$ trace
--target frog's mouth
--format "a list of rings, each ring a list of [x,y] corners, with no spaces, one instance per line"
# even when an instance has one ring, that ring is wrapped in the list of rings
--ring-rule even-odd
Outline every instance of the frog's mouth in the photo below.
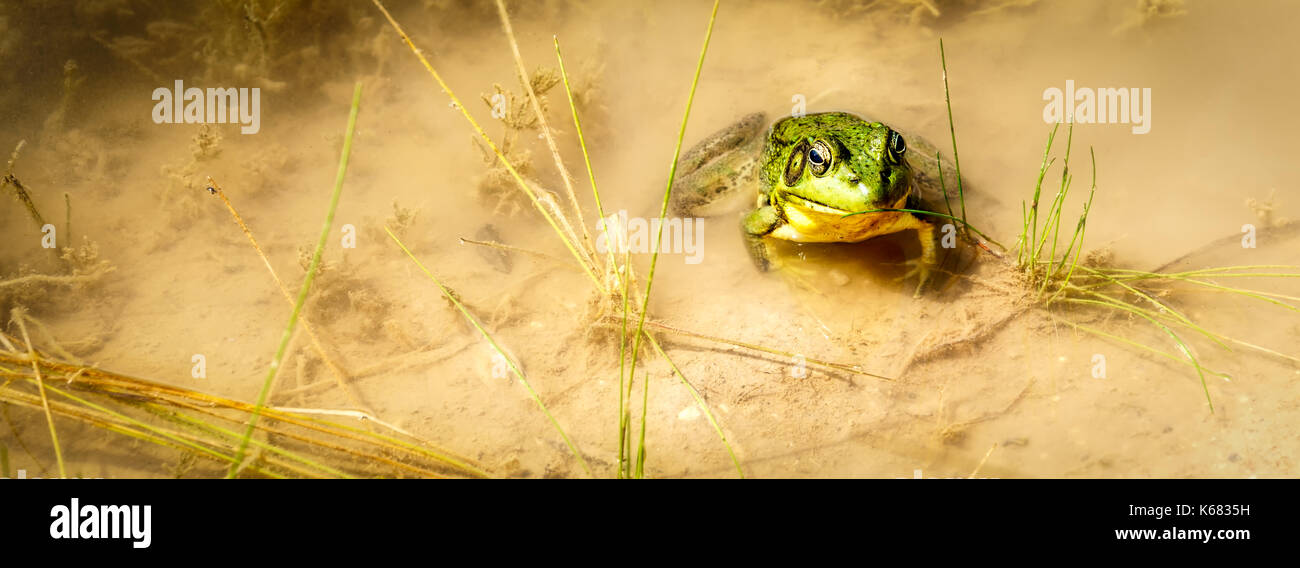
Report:
[[[845,215],[852,212],[843,210],[826,204],[791,194],[786,194],[785,198],[793,204],[816,212],[831,215]]]
[[[792,194],[785,194],[784,199],[793,205],[801,207],[821,214],[842,216],[854,213],[862,213],[862,210],[849,211],[820,202],[809,199]],[[907,196],[906,194],[895,203],[883,209],[894,209],[902,207],[906,203]]]

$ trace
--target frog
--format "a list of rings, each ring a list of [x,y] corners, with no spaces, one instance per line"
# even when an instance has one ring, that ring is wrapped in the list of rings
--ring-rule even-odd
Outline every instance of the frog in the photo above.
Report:
[[[678,174],[671,188],[673,213],[684,217],[710,216],[716,213],[714,205],[748,189],[757,198],[741,218],[741,229],[750,258],[762,273],[775,268],[769,240],[776,239],[800,243],[855,243],[894,233],[914,230],[922,246],[919,258],[905,261],[912,268],[903,278],[917,277],[916,298],[921,296],[937,263],[936,233],[943,216],[931,214],[945,190],[940,174],[952,176],[949,164],[941,162],[932,145],[920,138],[907,136],[884,123],[847,112],[828,112],[786,116],[768,126],[765,113],[752,113],[697,143],[679,159]]]

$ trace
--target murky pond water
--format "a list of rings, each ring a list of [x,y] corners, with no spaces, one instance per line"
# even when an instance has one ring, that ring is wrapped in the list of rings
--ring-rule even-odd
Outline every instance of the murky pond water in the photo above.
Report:
[[[21,327],[45,356],[243,401],[256,401],[292,307],[222,200],[206,191],[214,179],[292,295],[302,281],[329,203],[355,81],[364,88],[346,182],[305,314],[316,340],[300,330],[280,368],[269,404],[284,408],[357,411],[466,457],[497,476],[585,476],[584,467],[501,358],[384,231],[385,224],[452,290],[510,356],[597,476],[615,476],[618,454],[620,305],[598,291],[608,274],[586,275],[554,231],[479,142],[472,127],[372,4],[226,1],[196,7],[87,0],[54,7],[19,3],[0,6],[0,149],[14,153],[0,211],[0,303],[13,353],[26,353]],[[657,263],[648,316],[668,357],[646,348],[639,361],[631,414],[639,435],[642,382],[648,377],[647,476],[737,476],[721,430],[746,476],[1007,477],[1295,476],[1300,448],[1300,315],[1291,307],[1300,285],[1288,276],[1196,276],[1198,280],[1252,291],[1249,296],[1185,280],[1149,290],[1195,323],[1178,334],[1206,371],[1204,381],[1169,334],[1132,312],[1062,302],[1047,311],[1012,265],[975,248],[945,264],[947,286],[913,299],[902,262],[918,252],[910,232],[854,245],[778,245],[791,270],[764,276],[753,269],[736,226],[738,210],[692,222],[682,237],[694,251],[666,252]],[[1079,98],[1071,108],[1071,190],[1060,218],[1068,239],[1095,180],[1083,250],[1107,266],[1146,270],[1299,264],[1296,117],[1288,102],[1297,85],[1293,2],[1102,2],[722,2],[684,136],[687,146],[747,114],[843,110],[883,120],[952,154],[939,45],[942,37],[969,221],[1002,244],[1014,245],[1044,159],[1053,96]],[[576,213],[536,123],[493,2],[389,2],[392,13],[483,128],[534,186],[552,192],[576,233],[598,234],[596,207],[554,51],[559,38],[605,213],[643,220],[657,217],[712,3],[508,2],[519,51],[538,88],[582,210]],[[222,475],[224,464],[138,441],[63,414],[54,418],[70,476]],[[12,471],[58,474],[44,413],[17,398],[37,391],[21,377],[6,386],[0,435]],[[156,89],[173,92],[182,89],[257,88],[258,105],[217,125],[205,114],[160,107]],[[1061,128],[1044,183],[1044,208],[1060,186],[1067,130]],[[857,366],[890,381],[821,366],[818,361]],[[64,258],[41,244],[53,228],[57,247],[79,247]],[[15,181],[30,195],[41,222],[16,198]],[[651,256],[631,255],[643,287]],[[460,240],[501,242],[506,251]],[[1254,270],[1293,275],[1295,267]]]

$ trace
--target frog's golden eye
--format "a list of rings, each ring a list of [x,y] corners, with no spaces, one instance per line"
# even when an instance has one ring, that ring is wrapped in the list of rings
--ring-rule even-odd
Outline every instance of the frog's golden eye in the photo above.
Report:
[[[888,150],[890,157],[897,161],[901,161],[907,149],[906,143],[903,137],[897,132],[891,130],[888,139]]]
[[[794,186],[798,181],[804,170],[806,163],[807,147],[806,143],[802,143],[792,151],[784,173],[784,181],[787,186]]]
[[[811,167],[812,173],[819,177],[823,176],[829,171],[832,164],[833,154],[830,146],[826,141],[818,140],[807,150],[807,159]]]

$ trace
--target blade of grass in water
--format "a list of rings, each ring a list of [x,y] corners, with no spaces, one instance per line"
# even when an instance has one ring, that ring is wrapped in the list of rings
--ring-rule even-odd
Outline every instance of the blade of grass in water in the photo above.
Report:
[[[1046,220],[1043,226],[1044,231],[1041,240],[1036,246],[1033,253],[1033,259],[1036,263],[1047,243],[1049,232],[1052,237],[1053,247],[1047,258],[1049,273],[1055,254],[1055,248],[1059,234],[1059,225],[1060,217],[1072,178],[1069,167],[1072,142],[1073,123],[1069,123],[1067,130],[1067,147],[1063,162],[1062,179],[1058,192],[1054,198]]]
[[[1060,124],[1056,122],[1049,133],[1038,177],[1035,186],[1033,199],[1028,208],[1028,214],[1024,217],[1022,232],[1019,239],[1018,256],[1019,265],[1023,267],[1031,265],[1034,260],[1030,256],[1033,247],[1032,243],[1036,242],[1037,236],[1037,215],[1042,185],[1046,172],[1054,161],[1050,156],[1052,145]]]
[[[12,311],[13,316],[11,322],[17,323],[22,333],[35,376],[52,443],[56,458],[60,478],[66,478],[65,466],[62,454],[60,441],[58,437],[46,392],[46,387],[38,365],[38,356],[30,340],[24,321],[24,315],[21,308],[14,307]]]
[[[624,253],[624,268],[626,272],[623,277],[622,300],[622,315],[620,329],[619,376],[618,421],[618,477],[624,477],[626,456],[624,451],[627,421],[626,416],[624,390],[626,363],[628,320],[628,315],[630,307],[630,285],[631,277],[630,246]]]
[[[299,291],[295,306],[281,338],[280,344],[270,366],[243,437],[236,452],[235,459],[228,471],[227,478],[235,477],[243,460],[255,427],[290,341],[296,328],[301,311],[319,266],[322,254],[330,232],[345,178],[361,99],[362,85],[358,82],[355,87],[342,150],[334,187],[326,217],[305,278]]]
[[[1172,329],[1145,313],[1141,310],[1125,303],[1113,303],[1094,300],[1072,298],[1067,300],[1074,303],[1100,305],[1106,307],[1117,308],[1137,315],[1147,320],[1171,337],[1180,348],[1197,372],[1211,413],[1215,413],[1205,376],[1205,370],[1182,339]]]
[[[715,0],[698,60],[680,127],[661,205],[658,230],[652,245],[651,262],[638,319],[638,326],[634,335],[629,374],[629,378],[634,377],[643,330],[660,248],[664,223],[670,199],[672,185],[674,181],[684,136],[696,90],[716,19],[720,0]],[[626,436],[625,432],[620,434],[620,439]],[[626,388],[631,389],[631,379]]]
[[[593,168],[575,101],[560,48],[560,44],[557,36],[552,36],[561,77],[570,106],[576,133],[580,146],[590,182],[599,219],[605,219],[605,214],[601,198],[598,190]],[[614,247],[610,246],[607,250],[608,263],[611,268],[615,267]],[[612,243],[609,232],[610,228],[607,223],[602,223],[606,234],[606,243]]]
[[[99,405],[65,391],[50,387],[51,391],[59,395],[74,401],[87,408],[93,409],[138,427],[149,433],[169,440],[198,452],[206,454],[219,460],[231,462],[231,467],[237,467],[242,460],[231,456],[223,454],[210,447],[191,440],[187,440],[175,434],[162,429],[151,426],[141,421],[111,410],[104,406]]]
[[[963,224],[965,224],[967,218],[965,205],[963,184],[960,167],[959,155],[957,151],[957,144],[955,136],[955,128],[951,106],[946,65],[946,57],[942,39],[940,39],[941,62],[943,71],[943,77],[945,93],[945,100],[948,114],[950,130],[950,135],[953,146],[955,171],[957,178],[957,186],[959,190],[959,197],[961,204],[961,214]],[[942,164],[940,163],[939,168],[942,172]]]
[[[697,389],[688,381],[684,375],[662,348],[654,337],[646,333],[647,340],[657,353],[667,361],[670,367],[691,395],[700,409],[723,443],[740,477],[745,478],[744,472],[734,451],[720,425]]]
[[[1006,251],[1006,247],[965,221],[954,216],[935,212],[916,209],[902,208],[882,208],[869,210],[857,211],[842,215],[843,218],[869,213],[882,212],[903,212],[935,216],[955,221],[960,223],[966,228]]]
[[[543,412],[563,439],[565,443],[577,459],[588,476],[593,476],[588,464],[558,422],[546,407],[527,379],[511,357],[507,355],[495,340],[469,311],[459,299],[447,289],[437,277],[416,258],[413,254],[389,228],[385,226],[385,231],[397,245],[435,284],[447,299],[453,303],[471,325],[488,341],[490,345],[506,362],[510,369],[527,390],[530,396]]]
[[[636,461],[635,476],[638,480],[644,478],[644,466],[646,459],[646,450],[645,437],[647,425],[648,395],[649,377],[648,372],[644,374],[643,383],[643,403],[641,411],[641,415],[640,436]]]
[[[1090,145],[1090,152],[1092,168],[1092,182],[1089,196],[1077,225],[1076,233],[1078,248],[1075,248],[1075,238],[1071,241],[1070,246],[1063,257],[1062,263],[1069,254],[1070,250],[1074,250],[1074,258],[1071,262],[1069,270],[1057,291],[1052,297],[1047,300],[1046,305],[1050,306],[1055,300],[1070,283],[1076,269],[1079,265],[1079,257],[1082,251],[1084,239],[1086,235],[1086,224],[1096,190],[1096,165],[1095,152]]]
[[[626,272],[620,275],[619,269],[614,251],[615,246],[607,246],[607,266],[609,271],[621,281],[622,304],[623,310],[619,339],[619,372],[617,417],[618,447],[618,460],[616,466],[616,476],[620,478],[624,476],[624,463],[625,457],[624,434],[626,427],[623,395],[626,378],[627,322],[629,285],[631,278],[630,251],[625,251],[623,267]],[[558,37],[552,36],[561,77],[570,106],[576,132],[591,186],[598,215],[606,237],[606,243],[615,243],[609,223],[606,218],[589,154],[561,50]],[[610,286],[618,286],[619,282],[615,280]],[[619,227],[620,232],[626,228]]]
[[[1168,359],[1176,363],[1193,366],[1192,362],[1185,357],[1180,357],[1149,346],[1145,344],[1116,335],[1082,324],[1074,322],[1049,312],[1049,316],[1055,321],[1068,325],[1075,329],[1096,335],[1103,338],[1109,339],[1144,350]],[[1230,379],[1229,375],[1209,369],[1205,370],[1221,378]]]

